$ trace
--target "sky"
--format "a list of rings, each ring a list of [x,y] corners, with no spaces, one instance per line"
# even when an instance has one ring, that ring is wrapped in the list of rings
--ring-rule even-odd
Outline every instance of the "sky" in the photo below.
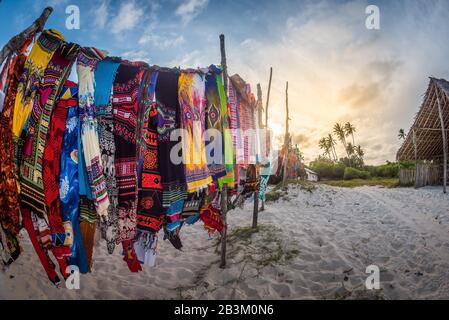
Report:
[[[422,101],[430,76],[449,79],[449,18],[449,1],[443,0],[402,1],[284,0],[271,1],[227,0],[135,0],[125,1],[103,0],[0,0],[0,45],[4,45],[10,38],[24,29],[49,5],[55,8],[45,27],[59,29],[68,41],[107,50],[111,55],[168,67],[201,67],[220,63],[219,34],[225,33],[228,69],[230,75],[237,73],[250,84],[255,92],[257,82],[261,84],[264,102],[266,97],[270,67],[274,67],[269,110],[269,125],[279,137],[283,134],[285,118],[285,83],[289,81],[290,131],[308,163],[322,152],[318,147],[318,140],[332,131],[333,123],[350,121],[356,128],[355,142],[365,150],[365,162],[369,164],[383,164],[386,160],[394,161],[396,152],[400,145],[397,135],[401,127],[407,132]],[[367,5],[377,5],[380,10],[380,30],[366,29],[365,22],[368,16],[365,12]],[[77,5],[80,11],[80,30],[66,29],[66,8],[70,5]],[[340,156],[344,155],[341,145],[336,148]]]

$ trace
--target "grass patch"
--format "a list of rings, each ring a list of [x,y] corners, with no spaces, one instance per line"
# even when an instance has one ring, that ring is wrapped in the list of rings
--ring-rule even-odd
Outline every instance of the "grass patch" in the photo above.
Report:
[[[296,186],[300,188],[301,190],[306,191],[311,193],[316,189],[316,185],[313,183],[308,181],[296,179],[290,179],[288,180],[287,181],[287,186]],[[282,196],[284,194],[282,186],[282,182],[279,182],[273,189],[266,193],[266,197],[265,201],[268,202],[273,202],[279,200]]]
[[[279,237],[282,231],[278,228],[272,225],[266,225],[262,224],[254,229],[250,227],[240,227],[233,230],[229,235],[229,243],[238,248],[244,251],[244,260],[255,263],[257,269],[271,265],[283,264],[293,259],[299,255],[299,251],[296,243],[287,243]]]
[[[383,186],[389,188],[394,188],[399,186],[399,178],[385,178],[373,177],[375,178],[365,179],[342,180],[336,180],[320,181],[320,183],[332,186],[350,188],[358,187],[363,186]]]

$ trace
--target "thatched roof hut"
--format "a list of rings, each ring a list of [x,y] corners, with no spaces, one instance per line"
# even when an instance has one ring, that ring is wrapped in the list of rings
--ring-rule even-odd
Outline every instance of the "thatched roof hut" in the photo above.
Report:
[[[417,161],[422,160],[432,161],[434,163],[442,163],[444,170],[447,165],[447,133],[449,129],[449,82],[443,79],[430,78],[430,82],[422,104],[420,109],[416,115],[413,124],[408,132],[405,140],[397,153],[397,160],[413,160]],[[446,175],[444,172],[444,186]]]

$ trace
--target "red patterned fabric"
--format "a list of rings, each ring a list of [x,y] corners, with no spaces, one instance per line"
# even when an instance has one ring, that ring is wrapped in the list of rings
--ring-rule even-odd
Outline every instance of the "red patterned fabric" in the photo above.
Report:
[[[47,212],[50,228],[52,233],[66,233],[63,225],[59,198],[60,196],[59,190],[60,190],[59,180],[60,168],[60,158],[68,111],[68,107],[77,105],[77,102],[75,98],[71,98],[66,101],[61,98],[57,104],[52,114],[47,141],[44,151],[43,170],[43,180],[45,199],[47,207]],[[77,87],[75,83],[67,80],[65,86]]]
[[[9,79],[7,92],[2,113],[0,113],[0,136],[2,139],[2,143],[0,143],[0,190],[2,190],[2,195],[0,198],[0,222],[2,227],[15,235],[18,234],[21,228],[20,219],[19,203],[17,185],[15,173],[14,158],[14,147],[12,135],[12,131],[13,115],[16,93],[21,74],[22,74],[24,64],[26,60],[26,55],[20,54],[11,62],[8,74]]]

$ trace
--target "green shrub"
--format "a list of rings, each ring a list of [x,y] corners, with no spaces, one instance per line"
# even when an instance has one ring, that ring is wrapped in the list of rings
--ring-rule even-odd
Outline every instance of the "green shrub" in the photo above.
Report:
[[[344,172],[345,168],[344,164],[339,163],[335,163],[327,159],[320,158],[310,163],[310,169],[318,173],[320,179],[342,179],[344,175]]]
[[[372,176],[371,175],[369,171],[364,171],[349,167],[346,167],[344,171],[344,180],[359,179],[368,179]]]

